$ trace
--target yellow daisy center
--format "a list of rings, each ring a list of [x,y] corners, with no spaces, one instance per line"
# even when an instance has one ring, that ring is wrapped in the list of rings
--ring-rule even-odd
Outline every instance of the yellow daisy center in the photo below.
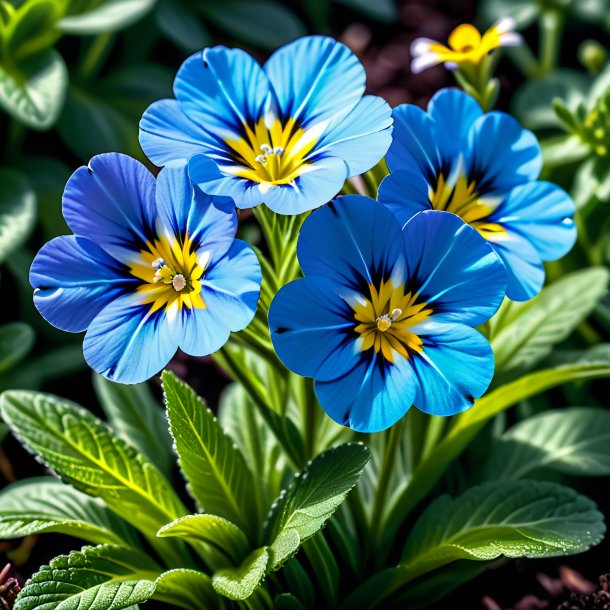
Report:
[[[395,354],[408,358],[411,351],[422,353],[423,341],[412,331],[413,327],[419,324],[431,315],[432,311],[425,302],[420,300],[418,294],[407,291],[401,285],[394,287],[391,281],[382,281],[378,289],[373,284],[369,285],[370,294],[368,298],[364,297],[354,305],[355,332],[360,336],[360,348],[363,352],[372,348],[376,354],[380,354],[390,363],[394,362]]]
[[[205,261],[199,260],[191,242],[188,236],[182,240],[164,237],[158,237],[152,242],[147,242],[146,246],[130,265],[130,273],[143,282],[136,288],[142,299],[142,304],[151,304],[151,313],[161,309],[204,308],[205,304],[201,296],[202,286],[201,281],[205,268]]]
[[[260,184],[263,189],[276,185],[289,184],[302,174],[313,169],[307,158],[315,146],[320,134],[320,129],[303,130],[293,118],[283,123],[277,118],[267,119],[263,117],[253,126],[244,125],[244,137],[236,139],[227,139],[226,143],[230,149],[235,165],[223,168],[233,174]]]

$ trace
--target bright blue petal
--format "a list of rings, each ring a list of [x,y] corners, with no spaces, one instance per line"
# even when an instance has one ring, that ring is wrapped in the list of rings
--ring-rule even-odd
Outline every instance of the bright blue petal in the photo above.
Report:
[[[209,252],[209,260],[214,261],[223,256],[232,244],[237,226],[237,217],[233,201],[225,197],[212,197],[204,193],[198,188],[193,186],[189,178],[186,164],[172,164],[162,169],[157,178],[157,209],[162,226],[168,230],[171,237],[184,235],[185,232],[201,253]]]
[[[143,382],[157,373],[166,365],[176,352],[178,345],[176,338],[175,325],[168,318],[164,309],[150,315],[150,305],[142,305],[139,297],[134,294],[127,294],[116,299],[101,311],[93,320],[85,336],[83,349],[85,358],[90,367],[105,377],[116,382],[130,384]]]
[[[88,167],[82,166],[71,176],[66,186],[63,197],[63,214],[68,225],[76,235],[86,237],[95,242],[115,258],[125,262],[131,260],[135,251],[150,238],[156,220],[155,191],[155,181],[151,173],[141,163],[126,155],[115,153],[109,153],[92,157]]]
[[[135,282],[124,275],[124,267],[89,239],[72,236],[60,236],[45,244],[35,257],[30,270],[30,283],[35,290],[34,303],[41,315],[54,326],[68,332],[82,332],[87,328],[95,316],[111,301],[132,287]]]
[[[469,147],[470,151],[470,166],[469,177],[477,181],[477,188],[481,191],[493,191],[504,192],[518,185],[537,179],[542,167],[542,155],[537,139],[531,131],[525,129],[512,117],[502,112],[495,111],[486,114],[475,121],[470,131]]]
[[[391,211],[403,227],[416,213],[431,209],[428,184],[421,172],[416,166],[411,166],[393,172],[385,177],[380,184],[378,192],[378,200]]]
[[[436,136],[435,140],[440,153],[441,159],[449,164],[455,160],[459,155],[467,156],[469,131],[476,119],[483,115],[483,111],[477,101],[467,94],[457,89],[447,88],[435,93],[428,106],[428,113],[432,119]]]
[[[545,271],[539,254],[528,240],[514,231],[495,234],[492,244],[495,251],[500,256],[508,274],[508,284],[506,296],[513,301],[522,301],[529,300],[540,292],[544,283]]]
[[[417,408],[430,414],[447,416],[456,414],[472,407],[475,398],[479,397],[487,390],[494,373],[494,359],[493,352],[486,338],[477,331],[463,324],[440,324],[428,321],[413,329],[423,341],[423,352],[413,353],[411,357],[412,366],[418,381],[414,404]]]
[[[269,326],[275,351],[286,367],[301,376],[312,377],[318,380],[328,380],[337,378],[353,368],[360,353],[356,348],[356,336],[353,331],[354,327],[353,310],[337,295],[337,287],[333,282],[322,277],[309,277],[289,283],[278,292],[272,301],[269,312]]]
[[[504,266],[489,243],[474,229],[454,214],[437,211],[426,211],[418,214],[406,224],[403,231],[408,274],[414,290],[433,308],[435,320],[454,321],[474,326],[484,323],[494,314],[504,298],[507,282]]]
[[[174,160],[187,160],[193,155],[206,150],[205,142],[209,140],[201,126],[189,119],[182,111],[179,103],[175,100],[166,99],[155,102],[145,111],[140,122],[139,140],[142,148],[148,158],[158,166],[162,166]]]
[[[334,157],[319,158],[309,166],[309,170],[299,176],[290,184],[272,186],[262,197],[267,207],[278,214],[291,215],[299,214],[321,206],[334,198],[343,186],[348,176],[348,169],[346,163],[341,159]]]
[[[251,125],[261,117],[271,102],[269,82],[266,75],[258,63],[243,50],[218,46],[205,49],[203,53],[199,52],[188,58],[179,69],[174,84],[174,92],[183,112],[203,129],[212,141],[217,141],[241,136],[243,124]]]
[[[207,269],[202,279],[202,298],[210,309],[221,313],[224,318],[224,323],[231,332],[238,332],[247,326],[251,321],[255,313],[258,302],[262,277],[260,266],[254,250],[244,241],[236,239],[226,254]]]
[[[524,237],[535,247],[543,261],[551,261],[560,258],[570,250],[576,241],[577,233],[573,217],[575,209],[573,201],[563,189],[549,182],[540,181],[525,184],[512,189],[490,220],[504,225],[508,231],[515,231]]]
[[[315,149],[316,155],[323,151],[325,155],[330,155],[344,159],[348,167],[348,177],[358,175],[365,172],[378,163],[387,151],[392,141],[392,124],[391,109],[384,99],[373,96],[365,96],[342,122],[333,129],[325,133]]]
[[[440,166],[440,160],[438,152],[434,123],[428,114],[418,107],[410,104],[405,104],[397,107],[393,110],[394,125],[393,134],[393,140],[386,157],[387,164],[391,172],[402,169],[407,169],[415,165],[423,174],[429,180],[436,175]]]
[[[357,366],[338,379],[326,382],[315,381],[315,391],[320,405],[333,420],[340,424],[348,426],[357,431],[371,433],[386,429],[401,419],[410,407],[415,396],[416,381],[408,360],[401,358],[391,366],[376,358],[370,359],[363,357]]]
[[[265,64],[264,69],[275,91],[280,112],[283,117],[297,119],[302,126],[306,127],[322,122],[337,125],[359,102],[364,92],[366,76],[363,67],[355,55],[344,45],[329,37],[317,36],[310,36],[301,38],[277,50]]]
[[[350,289],[362,288],[361,282],[377,284],[380,279],[388,279],[395,267],[402,259],[403,240],[399,224],[390,211],[376,201],[360,195],[342,196],[310,215],[302,226],[297,246],[297,255],[304,274],[324,276]]]

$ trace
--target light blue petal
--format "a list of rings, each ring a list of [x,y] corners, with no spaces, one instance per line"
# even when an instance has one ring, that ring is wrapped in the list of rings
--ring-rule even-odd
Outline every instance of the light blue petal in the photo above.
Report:
[[[45,244],[35,257],[30,270],[30,283],[35,290],[34,303],[41,315],[54,326],[67,332],[82,332],[87,328],[95,316],[111,301],[115,299],[134,285],[134,280],[125,275],[124,267],[89,239],[72,236],[60,236]]]
[[[193,155],[202,152],[207,149],[206,143],[210,139],[202,127],[187,117],[182,111],[177,101],[168,99],[155,102],[145,111],[140,122],[139,142],[147,157],[157,166],[162,166],[174,160],[186,161]]]
[[[577,233],[573,217],[575,209],[573,201],[565,191],[551,182],[532,182],[513,188],[490,219],[505,226],[508,231],[515,231],[524,237],[535,247],[543,261],[553,261],[565,255],[572,247],[576,241]]]
[[[493,242],[490,242],[504,264],[508,274],[508,284],[506,296],[513,301],[526,301],[537,295],[544,285],[545,271],[540,256],[531,243],[525,238],[514,231],[495,234]]]
[[[129,156],[117,153],[108,153],[93,157],[88,166],[80,167],[70,178],[66,186],[63,197],[63,214],[68,225],[76,235],[89,238],[118,260],[128,262],[152,234],[156,217],[155,194],[155,181],[151,173],[139,162]]]
[[[412,283],[413,289],[420,294],[422,300],[431,305],[436,320],[453,321],[474,326],[484,323],[495,313],[504,298],[507,282],[507,276],[503,265],[491,246],[478,232],[454,214],[437,211],[425,211],[416,215],[405,226],[403,231],[407,266],[407,275]]]
[[[247,326],[254,316],[258,302],[262,277],[260,266],[254,250],[244,241],[236,239],[225,255],[206,270],[202,279],[203,290],[202,295],[204,301],[209,309],[220,313],[224,318],[224,323],[231,332],[238,332]]]
[[[343,186],[348,176],[348,169],[346,163],[341,159],[334,157],[321,157],[311,164],[310,170],[299,176],[290,184],[273,186],[263,195],[263,200],[270,209],[279,214],[288,215],[299,214],[317,208],[333,199]]]
[[[198,188],[193,186],[189,178],[187,165],[171,163],[160,172],[157,178],[157,190],[156,194],[158,214],[162,225],[168,229],[171,236],[182,236],[186,233],[199,252],[209,252],[211,261],[217,260],[224,255],[232,244],[237,226],[237,217],[233,201],[226,197],[211,197]]]
[[[179,69],[174,84],[174,92],[182,110],[190,119],[202,127],[212,140],[217,141],[241,136],[243,124],[252,126],[265,112],[271,102],[270,84],[266,75],[258,63],[247,53],[240,49],[231,49],[221,46],[206,49],[189,57]]]
[[[363,67],[355,55],[344,45],[329,37],[308,35],[278,49],[263,66],[275,91],[282,117],[297,119],[302,126],[306,127],[323,122],[336,125],[353,109],[360,100],[364,92],[366,76]]]
[[[454,88],[445,88],[435,94],[428,105],[428,113],[433,121],[436,135],[435,139],[441,158],[446,164],[450,164],[462,154],[466,161],[469,156],[468,152],[469,146],[468,142],[469,132],[474,122],[483,115],[483,111],[476,100],[462,91]]]
[[[378,200],[391,211],[403,227],[416,213],[432,209],[429,196],[428,184],[418,167],[414,165],[393,172],[385,177],[380,184],[378,192]]]
[[[386,157],[387,164],[391,172],[402,169],[408,169],[414,166],[418,167],[426,179],[430,180],[437,175],[440,161],[437,145],[434,123],[428,114],[418,107],[410,104],[405,104],[394,108],[393,113],[394,124],[393,135],[393,140]]]
[[[401,357],[393,366],[375,358],[370,359],[362,357],[358,365],[338,379],[326,382],[315,381],[315,391],[321,406],[330,417],[339,424],[345,425],[359,432],[373,433],[386,429],[403,417],[413,402],[416,389],[416,381],[409,362]]]
[[[475,398],[480,397],[487,390],[494,373],[494,359],[493,352],[486,338],[477,331],[463,324],[439,324],[429,320],[413,330],[423,341],[423,352],[413,353],[411,357],[412,366],[418,381],[414,404],[417,408],[430,414],[447,416],[456,414],[472,407]]]
[[[348,177],[361,174],[369,170],[379,162],[388,150],[392,140],[392,124],[391,109],[384,99],[374,96],[365,96],[342,122],[333,129],[325,133],[315,149],[315,155],[322,152],[326,155],[330,155],[344,159],[348,167]]]
[[[518,185],[537,179],[542,167],[542,155],[537,139],[531,131],[525,129],[512,117],[502,112],[495,111],[486,114],[475,121],[470,131],[469,149],[471,154],[469,177],[476,180],[479,192],[499,191],[504,192]]]
[[[142,305],[138,296],[134,294],[126,294],[113,301],[94,318],[85,336],[83,349],[85,358],[91,368],[112,381],[127,384],[141,383],[160,371],[174,355],[178,346],[175,323],[168,320],[164,309],[150,315],[150,305]]]
[[[297,255],[304,274],[324,276],[350,289],[362,289],[362,282],[377,284],[382,278],[388,279],[397,264],[402,261],[403,240],[399,224],[390,211],[376,201],[360,195],[341,196],[328,205],[311,214],[302,226],[297,245]]]
[[[272,301],[269,312],[269,326],[275,351],[286,367],[301,376],[312,377],[318,380],[328,380],[337,378],[353,368],[360,353],[356,348],[356,335],[353,331],[355,325],[353,310],[337,295],[337,287],[333,282],[322,277],[309,277],[289,283],[278,292]]]

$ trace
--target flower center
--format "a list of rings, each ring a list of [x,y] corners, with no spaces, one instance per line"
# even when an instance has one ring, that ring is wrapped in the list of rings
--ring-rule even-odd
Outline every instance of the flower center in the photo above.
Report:
[[[378,289],[374,284],[369,285],[370,295],[362,297],[353,307],[356,324],[354,330],[360,337],[360,348],[362,352],[373,348],[375,354],[381,354],[386,361],[393,363],[396,353],[405,358],[409,358],[412,351],[421,352],[423,343],[419,337],[413,331],[414,327],[424,321],[433,312],[425,302],[420,300],[418,294],[408,291],[401,285],[394,287],[391,281],[382,281]]]
[[[292,118],[283,123],[274,117],[261,117],[254,126],[244,125],[244,137],[225,140],[231,151],[231,156],[236,165],[222,168],[228,172],[268,187],[275,185],[288,184],[311,168],[308,156],[315,146],[320,134],[320,129],[303,130]]]
[[[160,237],[146,244],[146,248],[141,251],[130,266],[131,273],[143,283],[136,288],[142,299],[142,304],[151,304],[151,313],[163,308],[168,309],[174,307],[180,309],[204,308],[205,304],[201,296],[202,285],[200,280],[204,272],[205,262],[198,259],[192,243],[188,237],[181,239],[170,239],[166,237]]]
[[[488,219],[494,210],[496,205],[495,201],[481,197],[476,190],[476,182],[467,178],[459,166],[457,170],[451,171],[446,179],[442,172],[437,177],[436,185],[429,188],[429,198],[433,209],[450,212],[459,216],[479,232],[485,239],[492,240],[505,231],[502,225]]]

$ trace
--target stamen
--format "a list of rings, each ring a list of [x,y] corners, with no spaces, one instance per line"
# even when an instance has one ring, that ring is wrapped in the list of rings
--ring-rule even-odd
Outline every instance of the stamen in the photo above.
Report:
[[[284,148],[278,146],[273,149],[272,153],[278,156],[280,156],[283,154],[284,150]]]
[[[264,154],[267,155],[272,153],[272,148],[267,144],[263,144],[260,146],[260,150],[263,151]]]
[[[255,159],[258,162],[262,164],[265,164],[267,160],[265,155],[261,155],[263,154],[256,156]]]
[[[390,318],[392,322],[394,322],[398,320],[402,314],[403,313],[401,309],[400,308],[396,308],[394,309],[393,309],[390,315]]]
[[[167,264],[166,263],[163,258],[158,258],[152,262],[152,267],[157,271]]]
[[[385,314],[376,319],[376,321],[378,330],[382,332],[386,332],[390,328],[392,324],[392,320],[388,314]]]
[[[171,282],[174,289],[178,292],[179,292],[185,288],[187,283],[185,277],[181,274],[177,274],[172,278],[172,282]]]

